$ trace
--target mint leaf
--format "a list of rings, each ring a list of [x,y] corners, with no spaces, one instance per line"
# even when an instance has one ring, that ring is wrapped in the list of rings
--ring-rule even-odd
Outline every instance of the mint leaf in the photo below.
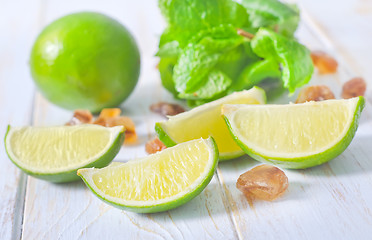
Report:
[[[220,57],[219,61],[215,67],[217,69],[218,69],[223,72],[234,81],[236,81],[245,67],[249,64],[259,59],[258,58],[252,51],[250,46],[250,42],[246,41],[248,42],[243,42],[243,44],[233,49]]]
[[[176,90],[181,93],[193,93],[208,81],[208,75],[211,71],[225,55],[235,48],[241,45],[246,40],[237,34],[235,29],[232,26],[228,25],[226,26],[221,26],[215,27],[201,33],[194,38],[182,52],[175,67],[173,76]]]
[[[168,42],[161,46],[156,54],[156,56],[161,57],[177,57],[181,52],[181,48],[180,50],[179,45],[177,41],[170,41],[172,42]]]
[[[265,28],[261,28],[256,34],[254,38],[251,41],[252,49],[258,56],[268,60],[273,60],[282,65],[282,76],[283,86],[288,89],[290,93],[294,93],[295,89],[306,84],[310,80],[313,70],[313,64],[310,55],[310,51],[304,46],[292,39],[289,39]]]
[[[293,38],[293,34],[297,27],[299,19],[299,13],[296,7],[273,0],[242,0],[243,6],[231,0],[159,0],[159,6],[168,24],[160,38],[158,55],[161,59],[159,67],[162,83],[175,97],[186,99],[189,105],[193,106],[202,104],[219,98],[231,92],[250,88],[254,85],[263,83],[271,88],[282,89],[286,88],[292,93],[297,88],[307,83],[313,71],[313,67],[308,50]]]
[[[177,37],[176,33],[174,32],[168,27],[162,34],[160,38],[159,45],[159,49],[157,53],[156,52],[156,56],[163,57],[176,57],[180,54],[181,50],[179,43],[176,39]]]
[[[194,35],[202,30],[209,29],[224,24],[230,24],[236,27],[243,27],[248,25],[248,14],[242,5],[230,0],[202,0],[204,1],[196,0],[160,0],[159,5],[160,9],[168,24],[168,32],[173,33],[163,37],[161,45],[167,42],[175,40],[179,42],[179,45],[182,49]]]
[[[231,85],[232,81],[227,75],[220,71],[216,69],[212,69],[206,78],[206,82],[202,85],[195,91],[192,93],[180,93],[179,96],[180,98],[193,100],[204,99],[210,99],[223,92]]]
[[[178,93],[175,88],[173,78],[173,69],[177,62],[177,58],[168,58],[164,57],[160,59],[158,66],[158,67],[160,74],[162,85],[170,92],[176,97],[177,97]]]
[[[188,46],[182,53],[174,69],[174,76],[175,87],[178,92],[183,93],[191,93],[204,83],[203,81],[206,77],[210,71],[217,63],[221,54],[217,52],[209,52],[206,46],[201,44],[197,45],[192,44]]]
[[[271,59],[265,59],[263,60],[257,61],[250,64],[242,71],[239,77],[229,89],[229,92],[240,91],[243,89],[248,89],[256,85],[265,79],[270,78],[281,78],[281,72],[279,68],[279,64],[275,60]]]
[[[256,28],[265,27],[275,31],[283,35],[288,37],[292,37],[298,25],[299,19],[299,12],[297,8],[293,5],[284,4],[276,0],[243,0],[242,5],[246,8],[249,15],[249,20],[252,25],[252,27]]]

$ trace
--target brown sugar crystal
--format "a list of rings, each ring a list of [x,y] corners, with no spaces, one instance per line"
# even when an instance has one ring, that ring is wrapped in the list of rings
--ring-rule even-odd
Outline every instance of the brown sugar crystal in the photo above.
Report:
[[[315,86],[310,86],[305,88],[301,90],[296,100],[296,103],[303,103],[309,101],[321,101],[331,99],[335,99],[335,97],[333,93],[330,89],[330,88],[324,85],[313,85]]]
[[[359,77],[355,77],[348,81],[344,84],[342,90],[342,95],[341,93],[342,98],[346,99],[360,96],[364,96],[366,89],[367,86],[365,81],[363,78]]]
[[[107,108],[102,110],[99,116],[94,122],[94,124],[101,125],[106,127],[123,126],[124,126],[125,130],[125,137],[124,144],[132,144],[137,142],[138,137],[136,133],[135,125],[132,119],[128,117],[124,116],[120,116],[121,112],[120,108]]]
[[[338,66],[338,62],[332,57],[326,53],[322,51],[313,51],[310,56],[311,56],[314,66],[317,67],[320,74],[326,74],[335,73],[337,70]]]
[[[120,116],[121,112],[121,109],[119,108],[104,108],[106,109],[102,109],[102,111],[100,113],[99,118],[111,118],[115,117]]]
[[[245,195],[248,200],[258,199],[262,200],[271,201],[279,197],[285,192],[288,187],[288,179],[284,172],[278,168],[270,165],[263,164],[255,167],[239,176],[238,181],[237,179],[236,187]]]
[[[93,121],[93,116],[90,111],[86,110],[76,110],[72,119],[65,125],[73,125],[90,123],[103,126],[105,127],[124,126],[125,132],[125,137],[124,144],[132,144],[137,142],[138,137],[136,133],[135,125],[131,118],[124,116],[120,116],[121,112],[120,108],[107,108],[102,110],[98,118]]]
[[[172,116],[176,115],[185,111],[185,109],[181,106],[177,104],[168,103],[164,102],[159,102],[151,105],[150,108],[151,111],[159,114],[165,117],[168,116]]]
[[[120,126],[124,126],[125,130],[125,138],[124,143],[129,144],[135,143],[136,142],[138,137],[137,136],[135,128],[135,125],[132,119],[128,117],[124,116],[118,116],[116,117],[108,118],[104,121],[106,121],[106,125],[105,126],[109,127]]]
[[[66,125],[73,126],[71,125],[75,125],[89,123],[87,124],[92,123],[93,119],[93,116],[89,110],[75,110],[74,113],[73,117],[71,119]]]
[[[107,124],[107,120],[113,118],[120,116],[121,112],[121,109],[119,108],[105,108],[104,110],[103,108],[98,117],[94,122],[94,124],[105,126],[109,126]]]
[[[145,146],[145,149],[148,154],[152,154],[163,150],[167,148],[166,147],[163,142],[161,142],[157,137],[147,142]]]

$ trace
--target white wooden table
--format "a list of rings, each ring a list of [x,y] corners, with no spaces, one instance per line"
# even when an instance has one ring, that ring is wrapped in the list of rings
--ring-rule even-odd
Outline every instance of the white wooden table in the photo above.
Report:
[[[197,197],[185,205],[167,212],[155,214],[137,214],[116,209],[103,203],[90,192],[81,181],[65,184],[53,184],[27,176],[12,164],[6,155],[4,147],[0,147],[0,239],[238,239],[372,239],[372,87],[372,0],[326,1],[301,0],[302,22],[297,34],[298,38],[312,50],[323,50],[335,56],[341,65],[337,74],[325,76],[314,74],[311,84],[321,83],[331,86],[338,98],[342,83],[355,76],[363,76],[369,83],[366,98],[367,102],[354,140],[345,152],[327,164],[306,170],[285,170],[289,180],[289,189],[283,197],[273,202],[257,201],[250,205],[236,188],[235,183],[239,175],[259,163],[246,157],[219,164],[216,174],[206,189]],[[161,86],[159,75],[155,67],[158,60],[154,55],[157,50],[158,39],[164,24],[155,0],[138,1],[92,0],[46,0],[20,1],[0,0],[0,136],[4,136],[7,124],[18,125],[60,125],[69,120],[72,114],[49,103],[38,93],[30,76],[28,62],[31,46],[37,35],[45,25],[57,18],[69,13],[85,10],[102,12],[117,19],[129,28],[138,42],[142,58],[142,66],[140,80],[133,94],[121,107],[124,113],[134,119],[140,139],[140,145],[123,148],[115,160],[125,161],[138,157],[145,156],[144,143],[154,135],[154,123],[163,119],[149,111],[149,105],[160,100],[175,101]]]

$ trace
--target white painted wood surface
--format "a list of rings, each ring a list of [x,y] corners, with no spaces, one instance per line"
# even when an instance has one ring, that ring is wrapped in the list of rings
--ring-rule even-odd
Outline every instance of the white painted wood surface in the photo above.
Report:
[[[65,184],[54,184],[23,175],[8,159],[4,147],[0,149],[1,162],[0,173],[0,239],[237,239],[371,239],[372,233],[372,96],[370,85],[367,91],[367,102],[356,137],[344,153],[327,164],[306,170],[285,170],[290,183],[288,192],[279,200],[272,202],[255,202],[250,205],[235,187],[236,180],[240,174],[259,163],[246,157],[228,162],[220,163],[217,172],[208,187],[197,197],[185,205],[167,212],[155,214],[137,214],[116,209],[100,201],[80,182]],[[138,42],[142,59],[141,78],[133,94],[121,107],[124,113],[134,119],[141,143],[134,146],[125,146],[115,160],[125,161],[146,155],[143,144],[154,135],[154,123],[162,119],[148,110],[149,105],[160,100],[175,101],[161,86],[159,75],[156,69],[157,59],[153,56],[157,49],[158,38],[164,25],[155,1],[148,0],[139,2],[131,1],[68,0],[12,1],[0,0],[0,137],[5,134],[7,124],[18,125],[53,125],[64,124],[73,114],[48,103],[35,89],[29,73],[28,59],[32,43],[43,26],[57,18],[66,14],[79,11],[98,11],[112,16],[128,27]],[[355,76],[362,76],[372,85],[372,46],[370,42],[372,31],[372,4],[369,0],[349,1],[320,1],[300,0],[304,19],[297,34],[300,40],[312,50],[324,50],[336,56],[341,65],[337,74],[325,76],[314,74],[311,84],[322,83],[331,86],[337,96],[340,94],[342,83]],[[289,99],[280,99],[283,103]]]

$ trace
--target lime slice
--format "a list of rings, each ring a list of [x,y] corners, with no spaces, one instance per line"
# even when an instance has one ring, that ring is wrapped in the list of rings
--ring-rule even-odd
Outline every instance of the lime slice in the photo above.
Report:
[[[89,167],[103,167],[109,164],[119,151],[124,139],[124,130],[122,126],[109,128],[96,125],[90,125],[48,127],[9,127],[5,137],[5,147],[9,157],[13,163],[26,173],[35,177],[54,182],[66,182],[80,179],[76,174],[78,168]]]
[[[78,170],[78,175],[80,175],[88,187],[102,200],[109,204],[119,208],[132,211],[145,213],[165,211],[174,208],[183,204],[195,197],[205,188],[212,178],[218,161],[218,150],[213,138],[188,141],[141,159],[135,160],[125,163],[114,163],[105,168],[99,169],[91,168]]]
[[[221,115],[221,106],[224,104],[264,104],[266,100],[265,92],[262,89],[255,87],[247,91],[237,92],[215,101],[208,103],[172,117],[172,116],[166,121],[156,123],[155,129],[160,140],[168,147],[176,145],[178,143],[185,142],[193,139],[213,137],[218,145],[220,160],[226,160],[238,157],[244,154],[242,150],[231,137],[227,127]]]
[[[263,162],[268,162],[286,168],[300,169],[315,166],[326,162],[334,158],[343,152],[351,142],[358,126],[358,121],[362,110],[364,106],[364,97],[359,97],[346,100],[329,100],[318,102],[309,102],[302,104],[276,105],[223,105],[222,112],[228,126],[235,140],[248,155],[257,160]]]

